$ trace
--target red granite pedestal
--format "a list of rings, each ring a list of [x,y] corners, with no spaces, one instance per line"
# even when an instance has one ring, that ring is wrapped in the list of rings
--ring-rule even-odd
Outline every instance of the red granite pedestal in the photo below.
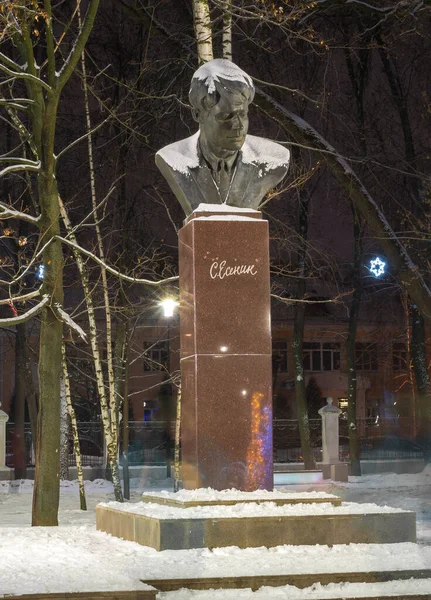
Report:
[[[272,453],[271,342],[268,224],[258,211],[232,208],[230,212],[222,205],[219,211],[194,212],[179,233],[181,345],[182,399],[181,437],[182,441],[182,482],[185,489],[209,487],[221,490],[234,487],[246,491],[273,488]]]

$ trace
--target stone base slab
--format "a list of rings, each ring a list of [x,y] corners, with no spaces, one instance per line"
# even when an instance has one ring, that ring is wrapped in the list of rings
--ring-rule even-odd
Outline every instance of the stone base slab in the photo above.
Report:
[[[157,589],[149,591],[151,590],[113,591],[89,592],[65,592],[61,593],[55,592],[51,593],[35,594],[13,595],[13,600],[156,600]]]
[[[155,494],[142,494],[142,501],[146,503],[155,503],[165,506],[169,506],[181,508],[188,508],[200,506],[231,506],[239,503],[244,504],[254,503],[255,504],[263,504],[270,502],[279,506],[301,504],[315,504],[328,503],[334,506],[341,506],[342,502],[340,497],[328,494],[328,497],[316,497],[298,494],[297,497],[289,497],[283,498],[279,497],[264,499],[259,499],[255,498],[236,500],[235,499],[229,500],[222,499],[218,500],[205,499],[191,500],[181,500],[162,497]]]
[[[348,482],[348,475],[349,465],[346,463],[339,463],[335,464],[322,464],[322,468],[323,478],[325,480],[331,479],[333,481],[344,482]]]
[[[253,592],[263,586],[272,587],[279,587],[290,585],[302,589],[310,587],[319,582],[323,586],[333,583],[371,583],[415,579],[431,579],[431,569],[423,569],[419,570],[388,571],[337,573],[303,574],[245,575],[237,577],[211,577],[172,579],[144,580],[145,583],[154,587],[161,592],[174,591],[184,588],[196,590],[221,589],[239,589],[250,588]]]
[[[159,551],[171,549],[211,548],[229,546],[236,546],[243,548],[264,546],[271,547],[285,544],[298,545],[328,545],[358,543],[383,543],[416,542],[416,513],[402,512],[390,513],[289,516],[250,517],[236,518],[156,518],[151,516],[129,512],[103,506],[96,506],[96,528],[100,530],[121,538],[154,548]]]
[[[7,480],[7,481],[15,479],[14,478],[14,470],[8,467],[0,467],[0,480],[2,481]]]

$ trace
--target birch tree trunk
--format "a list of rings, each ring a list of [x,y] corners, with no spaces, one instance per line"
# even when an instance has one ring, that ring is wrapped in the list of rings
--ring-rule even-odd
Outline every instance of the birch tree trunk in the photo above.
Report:
[[[95,369],[95,375],[98,394],[100,403],[102,420],[104,431],[108,460],[113,480],[115,499],[121,503],[123,500],[118,464],[118,429],[113,424],[112,418],[113,414],[106,392],[101,358],[97,338],[97,327],[94,304],[89,279],[87,268],[79,251],[73,247],[74,256],[80,276],[80,280],[83,287],[89,323],[89,337]],[[64,224],[69,235],[69,239],[75,243],[77,242],[72,226],[65,208],[59,196],[58,198],[60,209]]]
[[[200,65],[213,59],[212,27],[208,0],[193,0],[193,15],[195,35],[197,43],[197,51],[199,63]]]
[[[63,341],[62,348],[62,382],[64,386],[64,392],[67,409],[70,418],[73,440],[74,452],[76,460],[77,474],[79,488],[80,504],[80,510],[87,510],[82,463],[77,424],[76,415],[73,406],[71,396],[69,376],[67,366],[65,345]]]
[[[181,420],[181,384],[177,389],[176,417],[175,432],[174,462],[174,492],[179,491],[179,486],[181,478],[180,469],[181,464],[180,461],[180,442]]]
[[[118,459],[119,443],[119,400],[116,396],[113,354],[113,338],[111,309],[108,292],[108,285],[106,268],[102,265],[101,270],[106,326],[106,344],[108,379],[108,389],[109,397],[108,404],[110,412],[110,435],[107,439],[107,448],[110,467],[117,501],[123,501],[120,481]],[[81,65],[83,73],[83,84],[86,118],[88,155],[89,159],[90,183],[92,205],[98,248],[99,257],[104,264],[105,260],[103,241],[98,219],[96,190],[91,131],[91,122],[88,98],[88,90],[86,74],[85,54],[83,49],[81,56]],[[81,22],[79,3],[78,5],[78,21]]]
[[[223,14],[223,21],[222,44],[222,50],[223,58],[227,60],[232,60],[232,0],[223,0],[222,4]]]
[[[63,369],[63,374],[61,379],[60,388],[60,480],[68,480],[69,467],[68,463],[69,457],[69,429],[68,414],[65,385],[64,376],[64,366]]]

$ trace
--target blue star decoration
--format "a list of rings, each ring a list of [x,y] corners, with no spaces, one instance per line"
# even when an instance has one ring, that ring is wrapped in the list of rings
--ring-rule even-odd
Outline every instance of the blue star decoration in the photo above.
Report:
[[[383,261],[378,257],[370,261],[370,266],[369,270],[375,277],[379,277],[384,274],[385,270],[386,263]]]

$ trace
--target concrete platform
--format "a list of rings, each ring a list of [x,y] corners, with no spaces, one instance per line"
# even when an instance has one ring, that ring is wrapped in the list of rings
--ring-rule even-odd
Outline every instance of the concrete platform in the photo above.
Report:
[[[416,541],[416,524],[415,513],[405,512],[376,512],[365,514],[339,514],[332,512],[299,516],[249,516],[224,518],[221,510],[218,516],[209,516],[202,518],[191,516],[194,509],[169,508],[173,513],[173,517],[165,518],[156,515],[155,506],[142,504],[137,513],[132,512],[134,507],[126,506],[126,510],[100,505],[96,507],[96,528],[121,538],[154,548],[159,551],[171,549],[213,548],[228,546],[235,546],[242,548],[266,546],[271,547],[287,544],[296,545],[329,545],[355,543],[392,543]],[[142,511],[142,506],[148,509],[146,513]],[[338,507],[330,507],[335,512]]]

